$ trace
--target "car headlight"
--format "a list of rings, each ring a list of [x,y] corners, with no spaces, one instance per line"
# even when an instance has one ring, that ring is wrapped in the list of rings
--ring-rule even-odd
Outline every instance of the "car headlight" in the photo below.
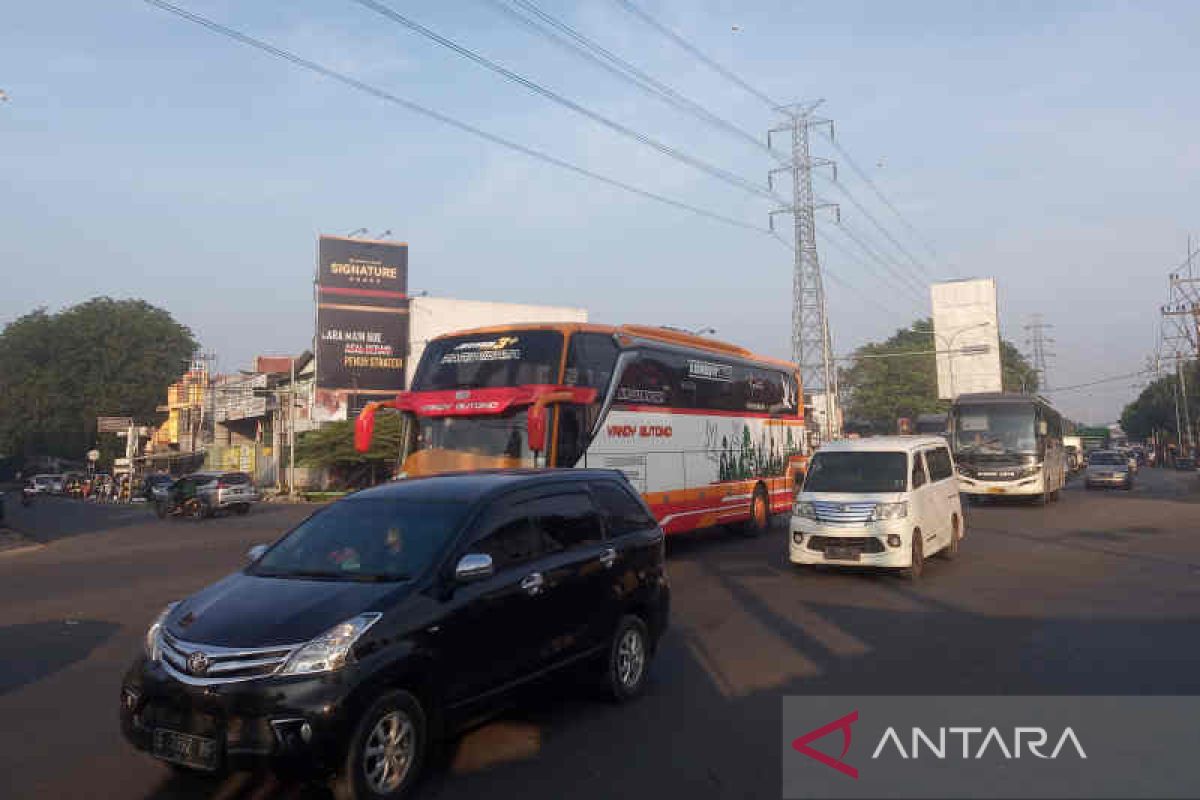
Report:
[[[957,470],[958,474],[964,477],[971,478],[975,478],[975,471],[973,467],[962,464],[957,464]]]
[[[1031,477],[1037,475],[1042,469],[1041,465],[1036,465],[1024,467],[1020,472],[1018,477],[1023,478]]]
[[[309,642],[294,653],[282,669],[281,674],[311,674],[338,670],[347,662],[352,646],[382,615],[378,612],[361,614],[335,626]]]
[[[816,518],[816,514],[814,506],[812,502],[804,501],[797,501],[794,507],[795,514],[800,517],[815,520]]]
[[[178,601],[168,604],[156,617],[147,630],[144,641],[144,651],[147,658],[153,662],[159,662],[161,654],[161,648],[160,637],[163,625],[170,612],[178,605]]]
[[[908,503],[903,501],[892,503],[877,503],[872,513],[871,521],[882,521],[906,518],[907,514]]]

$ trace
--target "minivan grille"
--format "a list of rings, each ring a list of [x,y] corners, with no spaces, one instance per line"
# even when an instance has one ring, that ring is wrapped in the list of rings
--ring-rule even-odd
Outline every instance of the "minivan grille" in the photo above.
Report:
[[[301,645],[285,645],[263,648],[226,648],[183,641],[164,631],[160,634],[162,661],[167,671],[184,682],[205,685],[241,681],[268,676],[278,671]]]
[[[813,505],[817,521],[837,523],[863,523],[870,520],[876,506],[876,502],[848,502],[826,501],[814,501]]]

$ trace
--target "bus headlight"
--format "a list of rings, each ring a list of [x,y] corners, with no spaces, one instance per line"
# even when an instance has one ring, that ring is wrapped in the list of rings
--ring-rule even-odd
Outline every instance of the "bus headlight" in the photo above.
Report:
[[[871,521],[883,521],[907,518],[907,510],[908,506],[907,502],[897,502],[895,503],[877,503],[872,513],[871,517]]]
[[[1042,468],[1041,465],[1036,464],[1022,468],[1018,474],[1018,478],[1025,478],[1034,476],[1040,473]]]
[[[813,520],[817,518],[813,503],[806,501],[797,501],[794,507],[795,514],[800,517]]]

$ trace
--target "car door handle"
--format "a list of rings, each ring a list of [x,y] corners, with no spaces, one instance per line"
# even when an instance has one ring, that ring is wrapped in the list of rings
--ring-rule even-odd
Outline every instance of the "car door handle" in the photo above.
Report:
[[[611,569],[617,560],[617,554],[616,550],[612,548],[608,548],[601,553],[598,559],[603,566],[607,569]]]
[[[541,593],[544,587],[545,583],[543,575],[537,571],[524,577],[520,583],[520,588],[526,592],[529,596],[535,596]]]

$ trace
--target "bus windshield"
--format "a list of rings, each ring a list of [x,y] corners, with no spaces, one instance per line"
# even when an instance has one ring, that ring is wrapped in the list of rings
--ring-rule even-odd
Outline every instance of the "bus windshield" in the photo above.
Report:
[[[954,431],[957,454],[968,455],[1037,454],[1036,409],[1031,405],[1013,404],[967,405],[959,407],[955,416]]]
[[[561,332],[549,330],[517,330],[503,333],[483,333],[453,336],[437,339],[427,345],[413,380],[413,391],[423,391],[511,387],[534,384],[558,384],[559,380],[564,338]]]
[[[478,469],[536,467],[533,451],[528,448],[527,416],[523,407],[504,414],[463,417],[411,417],[411,434],[404,455],[403,471],[410,476]]]

